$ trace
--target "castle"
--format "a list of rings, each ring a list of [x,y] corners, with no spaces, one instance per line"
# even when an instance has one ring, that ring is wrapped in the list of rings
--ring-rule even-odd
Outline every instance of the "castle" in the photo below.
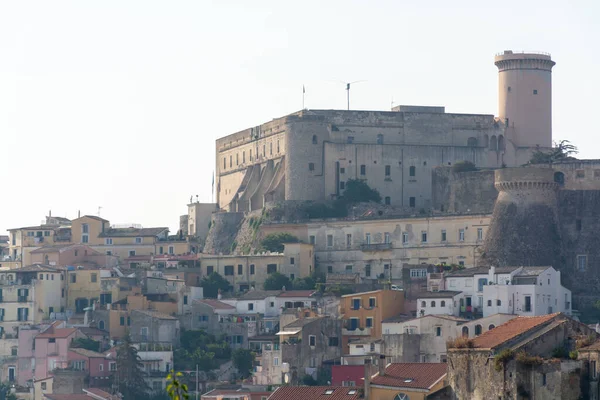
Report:
[[[249,211],[262,208],[269,201],[294,200],[329,200],[343,194],[348,179],[361,179],[380,192],[385,204],[405,208],[429,209],[432,205],[432,171],[435,167],[452,165],[458,161],[469,160],[479,167],[493,168],[518,166],[527,163],[536,148],[548,148],[552,146],[551,108],[551,71],[554,64],[549,54],[505,52],[496,56],[495,63],[499,71],[499,115],[445,113],[445,107],[399,106],[388,112],[378,111],[303,110],[218,139],[216,143],[216,195],[219,208],[229,211]]]

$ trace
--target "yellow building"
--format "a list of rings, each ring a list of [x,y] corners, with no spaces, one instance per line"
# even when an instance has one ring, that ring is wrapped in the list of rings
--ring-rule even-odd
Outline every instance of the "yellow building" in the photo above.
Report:
[[[100,297],[103,292],[101,282],[102,278],[111,278],[111,271],[108,269],[102,269],[95,267],[90,267],[78,266],[69,268],[66,279],[67,297],[67,309],[71,310],[76,313],[83,313],[84,309],[92,305],[95,301],[99,301]]]
[[[377,291],[366,292],[346,295],[342,296],[340,303],[340,313],[344,321],[344,325],[342,331],[342,343],[344,354],[348,354],[348,342],[354,339],[363,339],[367,337],[376,339],[381,338],[382,332],[382,320],[404,313],[404,292],[395,290],[375,290]]]
[[[365,398],[381,400],[425,400],[427,396],[447,386],[447,382],[445,380],[447,372],[447,363],[393,363],[386,366],[380,365],[380,371],[376,374],[371,376],[370,382],[365,387]]]

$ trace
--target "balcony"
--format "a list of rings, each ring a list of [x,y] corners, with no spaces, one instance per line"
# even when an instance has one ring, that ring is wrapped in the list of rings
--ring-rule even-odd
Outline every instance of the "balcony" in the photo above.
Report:
[[[392,247],[392,243],[375,243],[373,244],[361,244],[360,248],[361,248],[362,251],[377,251],[390,250]]]
[[[371,336],[371,332],[372,328],[361,328],[349,329],[343,328],[342,331],[342,335],[349,336]]]

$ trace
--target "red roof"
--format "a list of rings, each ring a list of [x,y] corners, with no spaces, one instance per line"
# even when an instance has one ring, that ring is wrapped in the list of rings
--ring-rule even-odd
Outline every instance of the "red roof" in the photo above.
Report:
[[[295,386],[281,386],[267,400],[348,400],[361,399],[362,397],[360,388],[346,387],[313,386],[303,386],[299,387]]]
[[[107,392],[97,388],[86,388],[88,389],[83,389],[85,393],[89,393],[103,398],[109,400],[114,399],[118,399],[119,397],[115,395],[111,395],[111,394]]]
[[[398,388],[404,388],[429,389],[442,379],[443,379],[447,372],[447,363],[392,363],[386,367],[384,376],[376,375],[371,379],[371,383],[375,385],[390,386]]]
[[[354,382],[354,386],[360,387],[364,386],[365,369],[364,365],[333,365],[331,373],[332,375],[331,384],[337,386],[342,386],[342,382]]]
[[[284,291],[280,293],[277,297],[310,297],[316,292],[313,290],[292,290],[290,291]]]
[[[487,331],[473,340],[476,348],[492,349],[516,337],[525,333],[530,330],[546,323],[556,318],[561,313],[555,313],[546,315],[533,317],[527,317],[521,316],[514,318],[503,324],[491,330]]]
[[[41,338],[66,338],[70,336],[76,332],[78,330],[75,328],[61,328],[57,329],[52,326],[49,328],[44,332],[40,334],[39,334],[35,337],[36,339]]]
[[[87,395],[87,394],[82,393],[80,394],[45,394],[43,395],[45,399],[54,400],[93,400],[93,397]]]

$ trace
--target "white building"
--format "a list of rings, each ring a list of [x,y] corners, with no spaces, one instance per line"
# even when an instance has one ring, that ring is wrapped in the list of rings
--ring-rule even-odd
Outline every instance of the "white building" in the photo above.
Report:
[[[458,305],[462,292],[458,291],[439,291],[435,292],[426,292],[418,295],[417,300],[417,316],[436,315],[452,315],[459,316],[459,309]]]
[[[462,270],[451,273],[444,277],[444,287],[451,291],[461,291],[458,304],[460,306],[447,314],[469,317],[487,316],[500,313],[533,316],[543,315],[556,312],[562,312],[571,316],[571,291],[562,286],[560,272],[551,267],[484,267]],[[425,314],[438,312],[429,312]]]

